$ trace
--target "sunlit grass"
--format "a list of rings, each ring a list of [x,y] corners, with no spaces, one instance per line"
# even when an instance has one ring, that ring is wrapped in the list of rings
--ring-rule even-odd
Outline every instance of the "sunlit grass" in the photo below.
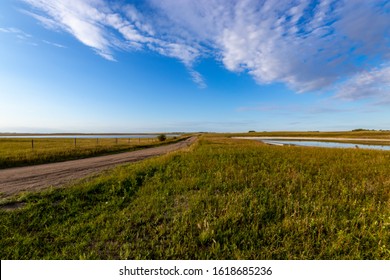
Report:
[[[18,210],[0,212],[1,225],[0,230],[1,259],[278,259],[390,259],[390,152],[368,150],[267,146],[258,142],[207,137],[187,150],[119,168],[92,181],[82,182],[71,188],[23,195],[13,200],[27,203]]]

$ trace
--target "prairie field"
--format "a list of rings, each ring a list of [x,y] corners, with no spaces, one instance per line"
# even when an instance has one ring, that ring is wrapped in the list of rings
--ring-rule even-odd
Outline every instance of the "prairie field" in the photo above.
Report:
[[[0,220],[0,259],[354,259],[390,259],[390,152],[356,149],[329,149],[325,148],[269,146],[255,141],[233,139],[215,135],[200,137],[198,142],[185,150],[140,162],[119,167],[96,178],[82,181],[64,189],[51,189],[38,193],[26,193],[1,201]]]
[[[0,138],[0,169],[13,167],[55,162],[89,157],[107,154],[134,150],[162,144],[155,138],[77,138],[76,140],[73,138]],[[177,139],[170,138],[164,143],[171,143]]]

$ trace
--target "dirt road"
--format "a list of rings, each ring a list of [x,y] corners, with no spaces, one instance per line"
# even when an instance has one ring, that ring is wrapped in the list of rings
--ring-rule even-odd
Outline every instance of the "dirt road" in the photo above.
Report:
[[[43,189],[51,186],[58,187],[75,180],[89,176],[110,168],[119,164],[138,161],[148,158],[161,155],[187,147],[195,141],[197,137],[192,137],[188,139],[174,144],[123,153],[63,162],[39,165],[34,166],[22,167],[0,170],[0,197],[6,197],[11,196],[22,191],[34,191]]]

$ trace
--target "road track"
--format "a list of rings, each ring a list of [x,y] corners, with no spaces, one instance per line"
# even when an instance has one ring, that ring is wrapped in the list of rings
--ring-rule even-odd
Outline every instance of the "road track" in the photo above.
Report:
[[[26,191],[35,191],[44,189],[50,187],[59,187],[79,179],[98,174],[100,172],[121,164],[140,161],[144,159],[166,154],[190,146],[196,139],[196,137],[190,137],[188,139],[172,144],[129,152],[69,161],[39,165],[23,167],[12,168],[0,170],[0,198],[12,196],[18,193]]]

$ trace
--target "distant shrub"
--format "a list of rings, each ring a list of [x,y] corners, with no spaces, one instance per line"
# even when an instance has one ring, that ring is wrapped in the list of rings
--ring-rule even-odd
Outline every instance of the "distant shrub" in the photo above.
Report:
[[[254,130],[250,130],[249,133],[253,133],[257,131]]]
[[[161,142],[165,141],[167,138],[165,134],[161,134],[157,136],[158,140]]]

